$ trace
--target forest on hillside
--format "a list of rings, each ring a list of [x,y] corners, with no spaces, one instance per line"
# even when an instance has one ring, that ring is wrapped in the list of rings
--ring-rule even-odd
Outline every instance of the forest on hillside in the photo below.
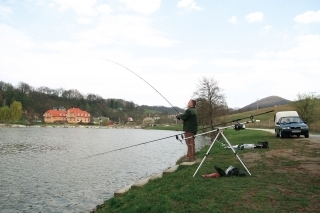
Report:
[[[85,95],[74,89],[66,90],[62,88],[57,89],[53,89],[46,87],[35,88],[21,81],[17,86],[13,86],[12,84],[0,81],[0,99],[1,107],[10,106],[15,101],[21,102],[23,111],[22,120],[29,122],[42,121],[43,119],[43,115],[47,110],[64,107],[66,109],[74,107],[84,110],[90,113],[92,117],[107,117],[113,121],[127,123],[128,117],[132,117],[136,123],[140,124],[145,117],[150,115],[150,111],[146,114],[145,109],[149,106],[139,106],[133,102],[120,99],[103,99],[100,95],[91,93]],[[149,107],[155,113],[159,115],[168,115],[169,111],[165,111],[165,107]],[[155,110],[162,110],[160,112]]]
[[[44,86],[37,88],[31,86],[21,81],[16,87],[0,80],[0,103],[2,103],[2,107],[8,107],[15,101],[21,103],[23,112],[21,122],[27,122],[29,123],[43,121],[43,115],[47,110],[54,109],[68,109],[74,107],[89,112],[91,117],[103,119],[108,117],[109,120],[123,124],[127,123],[129,118],[133,118],[133,122],[129,123],[140,125],[145,118],[153,117],[152,121],[156,124],[170,124],[178,122],[173,115],[186,110],[176,107],[152,106],[139,106],[131,101],[127,101],[120,99],[103,99],[100,95],[91,93],[84,95],[76,89],[65,90],[64,88],[52,89]],[[218,85],[217,81],[212,78],[203,77],[198,83],[197,89],[194,93],[194,100],[196,100],[196,106],[198,114],[198,119],[199,125],[206,126],[214,126],[215,123],[221,123],[220,118],[227,115],[233,111],[228,108],[225,97],[221,89]]]

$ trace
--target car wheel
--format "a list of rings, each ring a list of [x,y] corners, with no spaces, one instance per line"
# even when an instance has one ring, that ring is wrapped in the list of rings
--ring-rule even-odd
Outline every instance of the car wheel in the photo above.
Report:
[[[284,138],[284,136],[280,130],[279,135],[279,137],[282,138]]]
[[[308,133],[304,135],[306,137],[304,138],[309,138],[309,133]]]
[[[297,137],[300,137],[300,135],[297,135]]]
[[[278,137],[279,137],[279,135],[275,129],[275,136]]]

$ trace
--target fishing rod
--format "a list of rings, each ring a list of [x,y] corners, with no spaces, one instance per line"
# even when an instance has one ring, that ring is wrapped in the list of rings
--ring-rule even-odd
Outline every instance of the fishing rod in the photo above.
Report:
[[[123,65],[117,62],[107,59],[100,58],[103,60],[105,60],[116,64],[126,69],[134,74],[146,83],[151,87],[160,95],[168,102],[166,103],[169,103],[174,110],[179,114],[179,112],[165,97],[155,88],[149,83],[144,79],[136,73]]]
[[[233,120],[228,122],[222,123],[215,125],[216,126],[220,126],[225,125],[230,123],[234,123],[234,122],[238,124],[236,126],[235,124],[235,129],[238,130],[237,128],[240,128],[239,122],[237,121],[243,120],[249,118],[251,119],[249,120],[253,120],[253,117],[269,113],[275,111],[273,110],[269,110],[271,111],[264,112],[259,114],[253,115],[246,117],[238,119]],[[209,128],[213,128],[215,126],[210,126],[208,127],[203,128],[200,130],[204,130]]]
[[[132,145],[125,147],[120,148],[112,150],[106,152],[100,153],[93,155],[85,157],[87,158],[97,156],[109,153],[126,149],[138,146],[147,144],[166,139],[173,137],[174,137],[182,143],[182,141],[188,139],[192,137],[196,137],[198,136],[207,134],[211,132],[218,131],[216,130],[220,128],[218,127],[214,129],[213,130],[202,133],[197,134],[193,136],[186,138],[184,138],[183,133],[181,133],[165,137],[137,144]],[[237,123],[233,125],[235,130],[238,130],[236,126],[239,125],[244,124],[237,121],[243,120],[249,118],[252,120],[245,123],[247,123],[254,122],[253,117],[264,114],[269,113],[275,111],[273,110],[254,115],[251,115],[251,116],[238,119],[215,125],[217,126],[224,125],[228,123],[230,123],[237,122]],[[181,138],[178,137],[180,136]]]
[[[183,135],[181,134],[177,134],[177,135],[168,136],[166,137],[153,140],[137,144],[128,146],[126,147],[124,147],[112,150],[106,152],[100,153],[86,157],[86,158],[93,157],[109,153],[117,151],[119,151],[130,148],[137,146],[143,145],[154,142],[161,140],[167,139],[172,137],[176,137],[177,140],[179,140],[178,136],[181,135],[182,139],[183,137]],[[182,140],[179,141],[182,143]]]

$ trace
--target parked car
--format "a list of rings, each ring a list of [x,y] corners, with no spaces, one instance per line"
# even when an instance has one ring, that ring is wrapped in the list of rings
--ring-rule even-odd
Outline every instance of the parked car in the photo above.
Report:
[[[300,137],[300,135],[304,135],[306,139],[307,138],[309,137],[309,128],[306,123],[304,123],[302,119],[299,117],[297,113],[291,113],[295,111],[288,111],[289,113],[282,112],[277,115],[275,115],[275,135],[282,138],[294,135],[298,137]],[[280,115],[282,116],[280,118],[279,114]]]

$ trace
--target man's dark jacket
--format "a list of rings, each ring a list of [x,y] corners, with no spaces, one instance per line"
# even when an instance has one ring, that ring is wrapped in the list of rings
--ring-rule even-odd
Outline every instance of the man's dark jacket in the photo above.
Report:
[[[196,109],[192,107],[193,108],[188,108],[184,113],[177,116],[179,118],[182,120],[183,120],[183,131],[188,132],[192,132],[193,134],[197,134],[198,128],[198,118]]]

